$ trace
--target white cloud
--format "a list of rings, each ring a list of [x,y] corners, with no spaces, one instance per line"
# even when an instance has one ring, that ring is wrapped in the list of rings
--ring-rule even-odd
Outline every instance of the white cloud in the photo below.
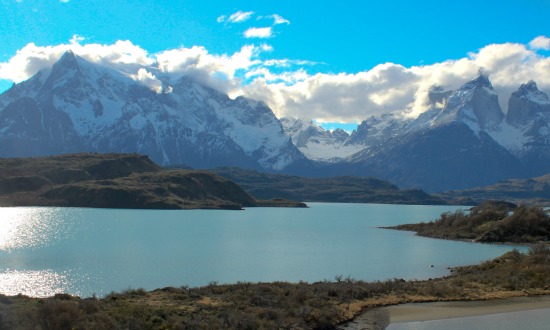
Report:
[[[268,38],[272,36],[272,29],[271,27],[267,27],[259,28],[254,27],[248,29],[244,32],[244,36],[247,38]]]
[[[283,24],[290,24],[290,21],[277,14],[274,14],[267,17],[274,19],[274,25]]]
[[[505,43],[489,45],[458,60],[450,60],[430,65],[407,67],[392,63],[381,64],[367,71],[351,74],[327,74],[303,75],[303,72],[295,71],[295,82],[284,77],[291,77],[291,66],[288,72],[277,75],[270,71],[257,69],[249,74],[256,78],[248,85],[243,86],[232,95],[241,94],[264,101],[270,106],[278,116],[287,116],[313,118],[327,122],[359,122],[373,115],[392,113],[404,116],[415,117],[427,109],[428,101],[428,91],[431,86],[438,85],[450,89],[456,89],[466,82],[476,77],[478,71],[482,68],[488,73],[493,84],[498,93],[501,106],[505,112],[510,94],[517,89],[519,85],[533,79],[543,91],[550,92],[550,58],[542,55],[522,44]],[[264,66],[269,69],[268,63],[284,69],[285,61],[272,60],[264,62]]]
[[[549,38],[545,36],[538,36],[529,43],[530,48],[537,50],[539,49],[546,50],[550,50],[550,38]]]
[[[78,44],[83,41],[85,40],[85,38],[81,36],[74,34],[72,38],[68,41],[72,44]]]
[[[51,66],[66,51],[70,49],[76,54],[90,61],[116,67],[155,91],[162,91],[158,70],[169,79],[176,79],[185,74],[204,84],[235,96],[242,95],[266,102],[278,116],[313,118],[323,122],[359,122],[373,115],[392,113],[405,116],[416,116],[426,109],[428,92],[431,86],[436,85],[449,89],[455,89],[476,76],[480,67],[486,71],[499,95],[504,111],[510,94],[528,80],[535,80],[542,91],[550,92],[550,57],[537,53],[537,49],[542,49],[540,43],[535,50],[532,42],[528,44],[510,43],[488,45],[459,59],[445,61],[428,65],[408,67],[392,63],[381,64],[369,70],[355,73],[307,73],[317,63],[301,60],[265,58],[274,49],[268,45],[246,45],[233,54],[212,54],[206,48],[198,46],[187,48],[171,49],[155,54],[150,54],[145,50],[129,41],[118,41],[110,45],[92,44],[81,44],[82,38],[76,35],[66,44],[51,46],[38,46],[32,43],[25,46],[6,62],[0,62],[0,78],[18,82],[27,79],[40,70]],[[545,36],[533,40],[547,40]]]
[[[241,23],[246,21],[249,20],[254,13],[253,11],[249,11],[245,12],[239,10],[228,17],[226,15],[222,15],[217,18],[217,22],[222,23],[222,22],[235,23]]]
[[[162,71],[176,75],[180,75],[184,74],[192,77],[203,83],[222,91],[227,92],[236,87],[240,82],[236,74],[238,70],[246,70],[261,63],[257,58],[260,53],[266,49],[264,46],[256,46],[248,45],[242,47],[241,50],[231,55],[224,54],[220,55],[211,54],[203,47],[196,46],[189,48],[184,48],[169,50],[156,54],[155,58],[158,66]]]
[[[138,74],[133,75],[129,75],[135,80],[141,82],[141,83],[157,93],[161,93],[163,89],[162,84],[162,82],[154,75],[143,68],[140,68],[137,73]]]
[[[67,3],[71,0],[60,0],[61,3]]]
[[[6,79],[18,83],[29,78],[40,70],[51,66],[58,60],[61,55],[69,49],[66,45],[40,47],[35,45],[34,43],[29,43],[21,49],[17,51],[16,55],[11,58],[6,62],[0,63],[0,79]]]
[[[74,35],[68,44],[62,44],[54,46],[38,46],[33,43],[29,43],[21,49],[17,51],[15,56],[5,62],[0,63],[0,79],[6,79],[18,83],[29,78],[40,70],[50,67],[67,51],[71,50],[76,54],[92,62],[101,63],[108,65],[116,64],[141,65],[145,66],[153,63],[154,59],[149,57],[148,52],[129,41],[118,41],[111,45],[91,44],[81,45],[79,42],[83,40],[80,36]]]
[[[263,65],[267,66],[282,67],[282,68],[286,67],[299,66],[312,66],[317,65],[322,63],[320,63],[311,61],[303,60],[279,59],[271,59],[263,62]]]

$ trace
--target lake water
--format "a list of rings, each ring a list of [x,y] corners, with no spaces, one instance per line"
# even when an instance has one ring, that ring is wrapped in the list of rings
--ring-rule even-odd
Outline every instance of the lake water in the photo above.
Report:
[[[426,206],[310,203],[308,209],[286,208],[252,208],[242,211],[196,210],[138,210],[34,207],[0,208],[0,293],[11,295],[21,293],[32,296],[48,296],[62,291],[85,297],[95,294],[99,296],[130,288],[144,288],[148,290],[168,286],[201,286],[213,281],[221,283],[234,283],[240,281],[306,281],[333,280],[338,274],[368,281],[396,278],[423,279],[448,275],[447,267],[478,263],[498,256],[514,248],[510,246],[467,243],[417,237],[413,233],[380,229],[376,227],[436,219],[442,212],[457,210],[452,206]]]

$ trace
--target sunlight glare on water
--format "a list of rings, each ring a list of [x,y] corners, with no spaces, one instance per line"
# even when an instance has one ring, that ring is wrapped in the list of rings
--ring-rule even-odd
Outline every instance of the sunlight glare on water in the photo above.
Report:
[[[15,208],[0,208],[0,250],[10,251],[14,249],[43,247],[53,240],[57,239],[62,235],[68,234],[67,222],[61,224],[60,210],[55,208],[25,207]]]
[[[68,280],[66,275],[57,273],[49,270],[31,271],[15,271],[9,270],[4,272],[0,272],[0,292],[6,295],[16,295],[21,293],[33,297],[50,297],[57,293],[61,293],[68,292]]]

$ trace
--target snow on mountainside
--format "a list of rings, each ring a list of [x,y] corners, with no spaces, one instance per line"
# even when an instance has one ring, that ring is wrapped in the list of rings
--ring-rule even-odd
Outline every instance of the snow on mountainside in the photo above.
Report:
[[[545,94],[539,90],[533,81],[523,85],[510,97],[508,114],[504,114],[500,107],[497,94],[487,76],[481,74],[456,90],[445,90],[439,86],[430,89],[429,99],[431,103],[428,109],[413,120],[390,115],[367,118],[348,136],[339,140],[311,122],[295,121],[284,121],[285,131],[292,136],[294,142],[307,157],[325,161],[329,159],[328,155],[337,155],[343,158],[332,158],[333,163],[323,171],[335,175],[370,175],[388,180],[402,187],[420,187],[429,191],[464,188],[490,184],[502,179],[532,177],[550,172],[550,138],[549,134],[550,102]],[[343,147],[352,147],[359,151],[352,154],[341,153]]]
[[[0,96],[0,157],[34,156],[83,151],[108,152],[136,152],[146,154],[159,164],[186,164],[196,167],[237,166],[260,169],[279,170],[304,158],[284,132],[281,124],[265,104],[240,97],[234,100],[222,93],[201,85],[186,77],[182,77],[176,81],[168,81],[159,70],[154,68],[120,67],[116,68],[87,61],[68,51],[49,69],[41,71],[25,82],[15,85]]]
[[[346,143],[346,145],[362,145],[367,147],[374,146],[383,142],[388,139],[401,134],[405,132],[410,122],[410,120],[398,117],[392,114],[384,114],[380,116],[372,116],[365,120],[358,126],[357,130],[353,131],[350,137]]]
[[[350,134],[342,130],[327,131],[310,121],[286,118],[278,120],[266,104],[241,97],[232,100],[225,94],[203,85],[185,76],[172,80],[156,67],[107,66],[87,61],[68,51],[50,68],[39,72],[27,81],[15,85],[0,96],[0,157],[16,157],[37,156],[75,152],[135,152],[145,154],[160,165],[185,164],[200,168],[231,166],[270,171],[282,171],[316,176],[341,175],[375,176],[393,182],[402,188],[417,187],[430,191],[457,189],[492,184],[498,180],[539,176],[550,172],[550,101],[534,82],[525,83],[511,95],[506,116],[501,110],[497,94],[487,76],[481,75],[454,91],[447,91],[440,87],[431,88],[429,96],[430,108],[413,120],[389,114],[367,118]]]
[[[291,137],[294,144],[304,155],[310,159],[318,161],[331,162],[339,161],[365,148],[365,145],[361,144],[354,145],[347,143],[350,137],[348,133],[341,129],[337,129],[333,131],[329,131],[324,129],[310,120],[309,121],[291,118],[281,118],[280,120],[286,133]]]
[[[505,119],[498,128],[489,133],[493,138],[515,155],[520,158],[530,158],[534,152],[541,152],[537,157],[541,157],[548,153],[550,144],[549,133],[550,111],[550,102],[546,94],[539,90],[534,80],[521,85],[517,91],[512,94],[509,100],[509,109]]]
[[[458,90],[450,93],[441,111],[434,116],[429,122],[430,126],[445,124],[454,121],[460,121],[468,125],[474,132],[478,133],[482,130],[492,130],[497,128],[500,124],[504,116],[498,102],[498,95],[494,90],[487,76],[479,75],[477,78],[465,84]]]
[[[306,120],[289,118],[282,118],[281,121],[286,133],[291,137],[293,142],[304,155],[313,160],[328,162],[339,162],[367,148],[381,143],[387,139],[400,134],[404,131],[410,121],[398,118],[390,114],[385,114],[378,117],[372,116],[364,121],[350,134],[341,129],[330,131],[324,129],[310,120]]]
[[[506,117],[500,108],[497,95],[486,76],[480,75],[457,90],[444,92],[441,88],[435,91],[433,106],[412,122],[406,123],[390,138],[349,157],[347,163],[338,165],[332,171],[376,176],[391,181],[401,187],[420,187],[429,191],[464,188],[490,184],[503,179],[532,177],[550,172],[550,152],[548,134],[548,121],[550,113],[546,95],[538,90],[533,82],[521,86],[517,93],[512,94],[508,113]]]

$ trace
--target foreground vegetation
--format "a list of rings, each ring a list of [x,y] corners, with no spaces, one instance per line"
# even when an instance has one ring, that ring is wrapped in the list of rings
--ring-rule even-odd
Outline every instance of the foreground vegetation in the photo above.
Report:
[[[339,276],[332,282],[327,281],[314,283],[239,283],[231,285],[220,285],[215,283],[199,288],[166,288],[148,292],[141,289],[111,294],[101,299],[91,298],[83,299],[63,294],[44,299],[16,296],[12,297],[0,296],[0,329],[214,329],[333,329],[339,324],[352,319],[364,309],[402,303],[415,302],[492,299],[531,295],[550,294],[550,249],[543,244],[533,245],[528,254],[522,254],[515,250],[493,260],[474,266],[453,268],[450,277],[420,281],[406,281],[399,279],[377,282],[365,282]]]
[[[428,237],[460,240],[464,239],[482,242],[503,242],[526,243],[536,243],[542,241],[550,241],[550,216],[541,206],[518,206],[505,202],[490,201],[478,206],[474,207],[468,212],[461,210],[443,213],[439,219],[435,221],[401,225],[384,228],[414,231],[419,235]]]

